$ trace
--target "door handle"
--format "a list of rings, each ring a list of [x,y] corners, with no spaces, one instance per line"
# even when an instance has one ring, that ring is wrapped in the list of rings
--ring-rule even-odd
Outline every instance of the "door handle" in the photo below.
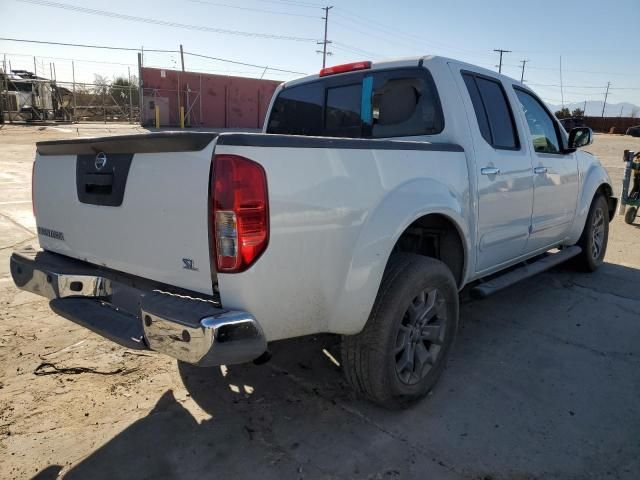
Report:
[[[534,173],[537,174],[546,174],[548,171],[547,167],[535,167],[534,169]]]
[[[481,174],[484,175],[496,175],[500,174],[500,169],[495,167],[485,167],[481,168]]]

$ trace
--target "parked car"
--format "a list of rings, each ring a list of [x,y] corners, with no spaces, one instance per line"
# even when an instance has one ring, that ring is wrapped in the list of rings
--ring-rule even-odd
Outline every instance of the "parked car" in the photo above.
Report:
[[[640,137],[640,125],[637,126],[629,127],[626,132],[627,135],[630,135],[634,137]]]
[[[342,335],[341,365],[350,384],[368,399],[388,407],[403,407],[427,394],[445,368],[459,322],[459,291],[467,285],[480,298],[572,257],[588,272],[603,264],[610,225],[616,206],[610,179],[596,157],[578,150],[593,140],[589,128],[576,128],[568,135],[545,105],[529,87],[489,70],[445,58],[431,56],[386,62],[360,62],[323,69],[319,74],[284,83],[274,94],[263,133],[168,133],[38,142],[33,177],[33,198],[40,248],[13,253],[10,268],[17,287],[49,298],[53,311],[128,348],[152,349],[193,365],[206,366],[266,360],[269,342],[323,332]]]

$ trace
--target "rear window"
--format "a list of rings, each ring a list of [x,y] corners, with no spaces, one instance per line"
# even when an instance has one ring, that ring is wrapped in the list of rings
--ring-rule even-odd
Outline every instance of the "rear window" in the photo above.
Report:
[[[361,100],[362,86],[359,84],[328,88],[326,92],[326,101],[324,131],[328,134],[334,136],[344,136],[348,137],[359,136],[362,127],[361,122]]]
[[[290,88],[281,92],[273,107],[268,127],[268,133],[285,133],[293,135],[321,136],[323,131],[324,101],[325,90],[320,82],[297,87]]]
[[[349,73],[283,89],[275,101],[267,127],[267,133],[358,138],[386,138],[438,134],[444,129],[444,120],[440,103],[431,75],[423,67],[382,71]]]
[[[499,81],[465,71],[463,78],[469,92],[476,115],[481,133],[485,140],[495,148],[500,149],[519,149],[519,144],[512,113],[504,89]]]

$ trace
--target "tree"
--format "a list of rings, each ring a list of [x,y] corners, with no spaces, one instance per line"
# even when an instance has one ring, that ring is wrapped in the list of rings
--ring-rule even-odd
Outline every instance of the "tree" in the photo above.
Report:
[[[555,112],[555,116],[559,119],[562,119],[571,117],[571,112],[567,107],[563,107],[563,108]]]
[[[631,111],[631,118],[636,118],[639,116],[640,112],[640,107],[636,106],[634,106]]]
[[[108,86],[109,82],[107,78],[101,75],[94,73],[94,78],[93,93],[97,95],[102,95],[108,93]]]
[[[571,112],[571,116],[574,117],[583,117],[584,115],[584,110],[583,110],[580,108],[576,108]]]
[[[129,96],[131,92],[131,103],[136,106],[138,105],[139,97],[137,77],[133,76],[130,81],[125,77],[115,77],[111,83],[110,83],[108,92],[117,103],[123,105],[129,105]]]

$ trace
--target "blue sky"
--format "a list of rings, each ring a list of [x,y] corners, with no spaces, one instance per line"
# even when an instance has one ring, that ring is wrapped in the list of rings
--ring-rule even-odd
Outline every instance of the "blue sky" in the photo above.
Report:
[[[640,58],[634,32],[640,17],[640,0],[543,0],[523,2],[512,0],[381,1],[335,0],[329,16],[329,38],[333,43],[329,65],[358,60],[434,53],[452,57],[493,69],[499,59],[493,48],[513,50],[504,56],[503,73],[520,79],[520,60],[527,59],[525,79],[548,103],[559,104],[561,99],[559,65],[562,54],[564,101],[603,100],[606,83],[611,82],[609,103],[627,101],[640,105]],[[323,33],[321,3],[305,0],[176,0],[135,1],[113,0],[109,2],[92,0],[0,0],[1,37],[154,49],[177,49],[181,42],[189,52],[309,73],[317,72],[321,65],[321,56],[315,53]],[[33,55],[37,57],[38,68],[48,75],[50,62],[55,62],[58,79],[71,80],[71,59],[76,59],[76,79],[91,82],[94,72],[110,77],[127,72],[127,65],[136,74],[137,53],[18,43],[0,40],[0,54],[6,53],[13,68],[33,68]],[[263,70],[186,56],[187,69],[245,76],[260,76]],[[48,6],[53,3],[90,8],[149,19],[206,27],[209,31],[180,28],[115,18]],[[173,67],[179,66],[179,55],[171,53],[145,53],[145,63],[150,66]],[[210,29],[220,29],[297,38],[279,39],[215,32]],[[268,71],[265,77],[286,80],[298,75]]]

